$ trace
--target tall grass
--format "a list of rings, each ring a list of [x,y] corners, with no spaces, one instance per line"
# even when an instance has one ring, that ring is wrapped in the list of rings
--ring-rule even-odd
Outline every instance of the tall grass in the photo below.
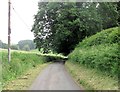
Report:
[[[6,85],[6,81],[7,82],[11,80],[16,79],[16,78],[24,73],[30,69],[35,67],[39,64],[44,64],[42,63],[49,62],[55,60],[65,59],[67,58],[61,55],[47,54],[43,54],[36,52],[32,52],[18,51],[12,50],[11,53],[11,62],[9,63],[7,59],[7,50],[4,50],[0,51],[2,62],[2,75],[3,81],[2,79],[3,86],[5,82]]]
[[[107,75],[102,72],[92,68],[88,68],[83,65],[80,64],[76,62],[66,62],[66,64],[65,64],[67,68],[71,74],[74,78],[76,82],[80,85],[80,87],[84,88],[84,90],[89,90],[84,92],[90,92],[88,91],[93,92],[98,92],[96,91],[89,91],[92,90],[118,90],[119,88],[118,82],[118,78],[112,78],[112,77]],[[101,91],[99,92],[103,92],[105,91]]]
[[[81,42],[78,45],[75,49],[69,56],[69,60],[75,62],[79,62],[77,63],[82,64],[86,66],[87,67],[91,67],[99,70],[103,72],[107,73],[112,76],[118,76],[118,75],[120,72],[120,57],[119,59],[120,53],[119,48],[119,44],[118,44],[120,40],[119,35],[120,35],[118,31],[119,28],[117,26],[116,28],[112,28],[105,30],[102,31],[98,33],[97,34],[85,39]]]
[[[0,53],[0,92],[2,89],[2,53]],[[1,49],[0,48],[0,50],[1,50]]]
[[[2,83],[6,83],[6,82],[11,80],[14,79],[22,74],[26,71],[31,68],[36,67],[36,65],[41,64],[45,62],[45,58],[41,56],[39,56],[34,53],[30,53],[16,52],[12,52],[11,55],[11,61],[12,62],[8,63],[7,56],[7,52],[5,51],[1,52],[0,53],[2,53],[2,79],[3,77]]]
[[[0,60],[0,92],[1,92],[2,89],[2,65]],[[1,59],[0,59],[1,60]]]

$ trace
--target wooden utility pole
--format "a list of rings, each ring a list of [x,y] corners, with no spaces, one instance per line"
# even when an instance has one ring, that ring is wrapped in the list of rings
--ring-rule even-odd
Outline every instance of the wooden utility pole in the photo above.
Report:
[[[11,60],[10,47],[10,40],[11,28],[11,1],[9,0],[8,3],[8,62],[12,61]]]

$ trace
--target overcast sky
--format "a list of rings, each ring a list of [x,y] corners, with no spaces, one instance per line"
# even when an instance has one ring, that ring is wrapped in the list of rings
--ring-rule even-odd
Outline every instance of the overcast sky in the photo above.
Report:
[[[36,15],[38,8],[38,0],[11,0],[12,5],[17,13],[17,15],[11,7],[11,43],[14,44],[18,43],[18,41],[22,40],[29,39],[33,40],[34,38],[33,33],[29,30],[31,29],[34,22],[32,21],[34,21],[33,17],[35,13]],[[6,43],[7,43],[8,39],[7,35],[8,37],[8,0],[1,0],[0,5],[0,40],[1,40]],[[24,19],[24,21],[25,22],[21,21],[21,17],[23,21]],[[26,22],[27,26],[25,24]]]

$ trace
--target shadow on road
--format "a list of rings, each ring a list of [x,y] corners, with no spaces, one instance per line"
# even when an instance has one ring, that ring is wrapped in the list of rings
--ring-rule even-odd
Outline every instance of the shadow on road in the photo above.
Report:
[[[52,62],[56,63],[65,64],[66,60],[53,60]]]

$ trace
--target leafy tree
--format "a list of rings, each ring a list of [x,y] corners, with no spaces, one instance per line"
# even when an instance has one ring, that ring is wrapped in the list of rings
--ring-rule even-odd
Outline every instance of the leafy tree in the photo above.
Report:
[[[117,8],[117,4],[115,1],[114,3],[108,2],[101,2],[103,3],[99,3],[98,12],[101,16],[102,23],[103,29],[105,29],[113,27],[118,26],[118,18],[119,16]]]
[[[24,45],[23,50],[28,51],[30,51],[30,49],[29,45]]]
[[[11,45],[11,47],[10,45],[11,49],[16,50],[18,50],[18,45]]]
[[[3,43],[0,39],[0,48],[2,48],[2,45]]]
[[[31,40],[22,40],[18,42],[18,45],[20,50],[24,50],[24,46],[28,45],[30,50],[35,49],[35,45],[33,41]]]
[[[120,1],[119,3],[118,1],[117,6],[118,15],[120,15]],[[118,16],[118,25],[120,25],[120,16]]]
[[[9,46],[5,43],[3,43],[0,39],[0,48],[7,49],[8,47]]]
[[[97,32],[110,27],[117,26],[117,18],[113,18],[113,15],[118,16],[118,12],[116,10],[116,3],[95,3],[71,2],[73,3],[61,2],[41,2],[37,5],[39,6],[39,10],[37,14],[35,15],[34,20],[35,18],[34,24],[31,31],[34,32],[34,36],[35,36],[34,42],[36,43],[37,48],[41,49],[42,47],[45,52],[46,52],[50,49],[51,49],[59,53],[62,53],[66,55],[69,54],[79,42],[80,41],[86,37],[94,34]],[[104,17],[105,10],[103,9],[108,9],[105,15]],[[111,13],[107,12],[111,10],[112,10]],[[114,22],[114,24],[110,24],[112,22]],[[109,5],[111,7],[106,7]],[[106,24],[107,22],[108,24]],[[110,19],[111,18],[113,19]]]

